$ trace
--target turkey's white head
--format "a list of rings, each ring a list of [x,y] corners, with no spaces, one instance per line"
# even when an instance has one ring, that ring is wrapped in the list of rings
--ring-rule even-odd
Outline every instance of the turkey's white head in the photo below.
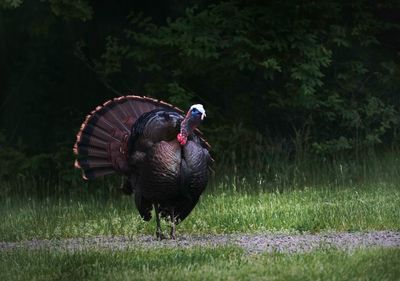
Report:
[[[203,120],[206,115],[204,108],[202,104],[195,104],[190,107],[189,112],[191,112],[191,114],[195,116],[197,115],[201,116],[201,120]]]
[[[206,113],[204,107],[200,104],[196,104],[191,106],[185,117],[182,122],[180,132],[177,136],[177,140],[182,146],[186,144],[187,140],[188,137],[192,134],[195,129],[201,122],[206,117]]]

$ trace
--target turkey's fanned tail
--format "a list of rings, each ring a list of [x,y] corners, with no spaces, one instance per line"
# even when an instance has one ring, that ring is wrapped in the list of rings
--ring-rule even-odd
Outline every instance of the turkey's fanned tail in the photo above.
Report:
[[[99,106],[88,115],[82,125],[77,135],[76,142],[73,149],[76,156],[75,167],[82,169],[83,179],[92,179],[117,172],[123,174],[129,173],[128,158],[128,144],[132,127],[136,120],[144,113],[159,108],[165,108],[183,114],[182,110],[167,103],[147,97],[143,97],[130,95],[117,98],[110,100]]]

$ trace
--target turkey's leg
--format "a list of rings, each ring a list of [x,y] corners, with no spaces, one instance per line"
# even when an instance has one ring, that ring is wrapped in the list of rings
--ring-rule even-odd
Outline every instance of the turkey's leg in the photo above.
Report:
[[[165,239],[165,237],[162,232],[161,226],[159,213],[158,204],[154,204],[155,211],[156,217],[157,228],[156,231],[156,237],[160,240]]]
[[[170,212],[171,218],[170,216],[171,220],[171,230],[170,235],[171,239],[176,239],[175,230],[176,232],[176,224],[175,224],[176,222],[175,217],[174,210],[172,207]]]

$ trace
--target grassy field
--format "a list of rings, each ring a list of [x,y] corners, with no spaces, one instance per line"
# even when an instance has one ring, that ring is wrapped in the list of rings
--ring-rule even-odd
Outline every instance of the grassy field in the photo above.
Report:
[[[292,190],[267,192],[257,191],[249,192],[218,189],[204,195],[201,201],[190,216],[178,228],[178,234],[224,233],[244,232],[249,233],[270,231],[291,233],[300,232],[345,231],[390,230],[400,230],[400,187],[395,185],[381,184],[361,188],[317,187]],[[155,223],[154,219],[149,223],[142,221],[135,209],[131,197],[121,196],[108,197],[83,194],[75,195],[71,197],[48,197],[44,198],[12,196],[0,199],[0,214],[2,218],[0,225],[0,241],[16,241],[37,238],[41,239],[94,236],[99,235],[117,235],[134,236],[140,234],[153,234],[155,230]]]
[[[162,249],[152,250],[138,249],[126,251],[101,251],[65,252],[41,250],[35,251],[18,250],[9,252],[0,252],[0,280],[382,280],[398,280],[400,276],[400,249],[373,249],[348,252],[333,250],[320,250],[304,254],[275,254],[247,255],[238,248],[229,247],[212,249],[205,248],[179,249]]]
[[[400,230],[400,178],[397,161],[380,165],[377,161],[371,171],[361,166],[335,166],[336,170],[325,167],[299,170],[295,167],[291,170],[282,166],[281,172],[271,170],[268,175],[255,175],[244,177],[229,177],[212,183],[193,212],[177,229],[177,235],[187,234],[257,233],[261,232],[286,233],[345,231]],[[137,248],[118,251],[91,249],[71,252],[53,249],[31,250],[26,249],[0,250],[0,280],[252,280],[400,280],[400,249],[373,248],[353,250],[321,249],[306,253],[289,254],[279,253],[249,254],[242,249],[233,246],[214,248]],[[135,237],[140,234],[155,234],[155,221],[143,222],[136,211],[131,198],[116,193],[116,182],[110,185],[104,183],[101,189],[90,183],[76,185],[70,189],[64,186],[55,187],[50,184],[26,180],[16,185],[0,183],[0,241],[19,241],[33,239],[60,239],[74,237],[86,237],[102,235]]]

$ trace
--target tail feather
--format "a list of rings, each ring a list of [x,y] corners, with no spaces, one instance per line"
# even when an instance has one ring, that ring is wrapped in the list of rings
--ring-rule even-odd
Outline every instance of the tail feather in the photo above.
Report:
[[[111,163],[106,159],[97,158],[91,157],[92,158],[82,160],[79,162],[79,166],[83,169],[87,169],[104,168],[113,168],[112,163]]]
[[[129,132],[131,128],[128,128],[126,124],[123,123],[117,114],[119,110],[117,109],[120,107],[116,107],[117,104],[112,101],[107,101],[104,105],[100,110],[96,112],[96,114],[104,118],[107,122],[108,123],[113,125],[114,127],[123,131]]]
[[[86,126],[89,124],[100,128],[105,131],[111,135],[116,131],[116,126],[111,122],[113,121],[108,120],[105,118],[101,116],[99,116],[96,112],[94,116],[93,114],[93,120],[89,120],[92,122],[84,124]]]
[[[74,149],[74,153],[77,154],[86,155],[89,157],[99,158],[108,159],[108,156],[107,151],[94,147],[82,145],[80,145],[79,148],[80,149],[76,148],[77,150]]]
[[[107,101],[102,105],[97,107],[87,116],[80,129],[77,135],[77,139],[73,149],[77,158],[75,163],[75,167],[82,169],[84,179],[91,179],[117,172],[125,174],[129,171],[128,158],[128,142],[131,135],[131,130],[134,123],[142,114],[158,108],[163,108],[175,111],[179,113],[183,113],[183,111],[167,103],[147,97],[133,96],[124,96]]]
[[[77,141],[79,145],[86,145],[91,147],[95,147],[99,149],[101,149],[107,146],[107,141],[105,141],[101,139],[97,136],[96,135],[88,134],[82,132],[77,138]]]

